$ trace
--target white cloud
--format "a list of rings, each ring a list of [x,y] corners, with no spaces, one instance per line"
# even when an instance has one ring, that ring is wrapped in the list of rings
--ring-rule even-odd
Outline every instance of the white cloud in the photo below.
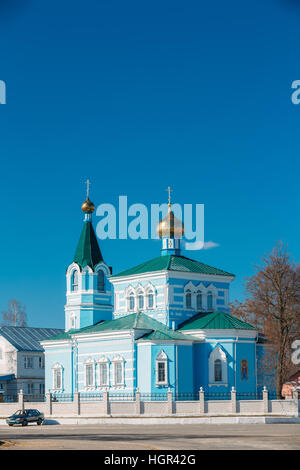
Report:
[[[184,248],[187,250],[205,250],[213,248],[220,246],[219,244],[212,241],[205,242],[201,241],[195,241],[197,242],[187,243],[186,241]]]

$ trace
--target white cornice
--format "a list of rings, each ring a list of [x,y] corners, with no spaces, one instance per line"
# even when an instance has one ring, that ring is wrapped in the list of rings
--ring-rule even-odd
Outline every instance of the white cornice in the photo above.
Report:
[[[187,335],[192,335],[197,337],[214,339],[213,338],[256,338],[257,336],[257,330],[229,329],[212,329],[198,330],[192,329],[194,330],[184,330],[179,332]]]

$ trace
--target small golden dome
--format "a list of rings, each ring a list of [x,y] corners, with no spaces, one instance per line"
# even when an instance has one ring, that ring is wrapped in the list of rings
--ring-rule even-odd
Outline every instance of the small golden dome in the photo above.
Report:
[[[182,237],[184,233],[184,224],[180,220],[175,217],[173,212],[171,208],[169,203],[169,209],[167,215],[158,223],[157,228],[157,232],[160,238],[169,238],[167,237],[176,238],[182,238]]]
[[[90,201],[88,195],[86,201],[82,204],[81,208],[84,213],[88,213],[90,214],[94,212],[95,208],[94,204]]]

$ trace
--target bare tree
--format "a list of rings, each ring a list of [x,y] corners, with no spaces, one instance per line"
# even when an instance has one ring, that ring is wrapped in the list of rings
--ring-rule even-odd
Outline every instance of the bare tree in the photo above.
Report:
[[[21,327],[27,326],[27,318],[26,307],[21,305],[21,304],[18,300],[14,299],[13,299],[8,302],[8,307],[7,311],[3,311],[2,314],[2,326],[8,325],[11,326],[23,326]]]
[[[248,296],[244,303],[236,302],[231,307],[232,314],[255,325],[264,336],[268,344],[265,367],[276,372],[276,382],[277,394],[280,395],[284,383],[295,370],[295,367],[291,361],[291,342],[299,335],[300,317],[300,272],[299,267],[292,263],[285,247],[282,242],[278,242],[270,254],[264,256],[262,266],[256,268],[256,274],[246,279],[246,292]]]

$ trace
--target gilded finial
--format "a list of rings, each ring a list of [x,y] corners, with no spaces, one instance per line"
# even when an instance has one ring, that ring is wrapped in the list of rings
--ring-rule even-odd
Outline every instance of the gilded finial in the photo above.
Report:
[[[90,184],[89,178],[86,182],[87,188],[87,194],[86,201],[82,204],[81,208],[84,213],[90,214],[94,211],[95,207],[93,203],[90,201],[89,196],[89,191],[91,183]]]

